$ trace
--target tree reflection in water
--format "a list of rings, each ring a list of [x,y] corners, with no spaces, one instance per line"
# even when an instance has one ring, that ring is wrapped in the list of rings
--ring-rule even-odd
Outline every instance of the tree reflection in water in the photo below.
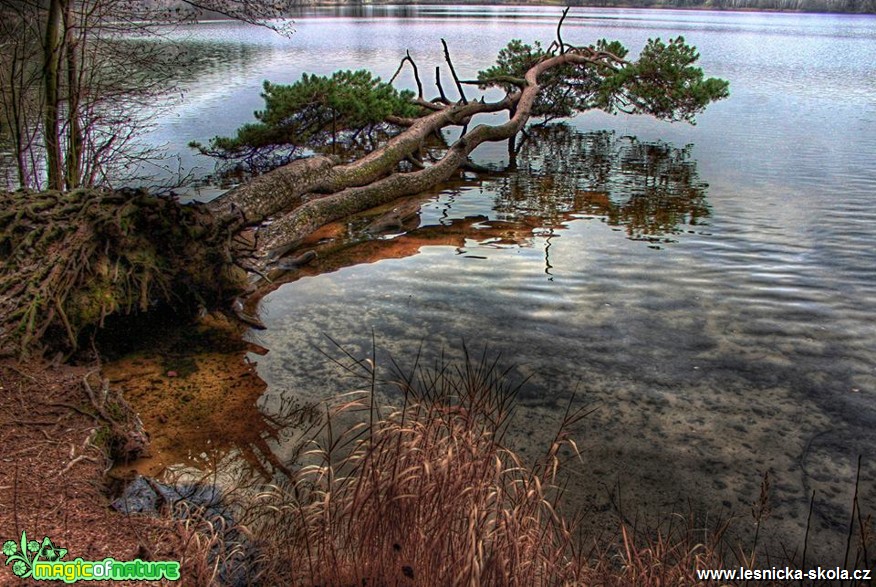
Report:
[[[579,132],[565,124],[531,128],[518,156],[516,173],[506,177],[497,191],[494,208],[506,219],[539,219],[545,228],[555,227],[580,214],[601,216],[611,226],[623,227],[630,239],[654,242],[673,242],[671,236],[701,225],[710,214],[706,198],[707,184],[699,179],[695,162],[690,160],[691,144],[679,149],[663,142],[643,142],[632,136],[618,137],[610,131]]]
[[[272,276],[281,283],[358,264],[415,255],[425,246],[453,246],[463,255],[472,241],[486,247],[531,247],[540,242],[545,248],[545,273],[551,277],[550,243],[570,222],[587,217],[598,217],[609,225],[625,231],[629,239],[644,241],[653,249],[675,240],[672,236],[695,230],[710,214],[706,198],[707,185],[698,178],[695,162],[690,159],[691,146],[680,148],[661,142],[644,142],[629,136],[617,137],[612,131],[582,132],[563,124],[530,128],[516,158],[516,169],[482,175],[475,179],[463,179],[438,189],[324,227],[301,246],[318,250],[317,262]],[[400,209],[409,210],[403,219],[383,223]],[[381,234],[368,228],[383,224],[389,228]],[[432,220],[423,212],[432,209]],[[480,198],[484,205],[472,205]]]

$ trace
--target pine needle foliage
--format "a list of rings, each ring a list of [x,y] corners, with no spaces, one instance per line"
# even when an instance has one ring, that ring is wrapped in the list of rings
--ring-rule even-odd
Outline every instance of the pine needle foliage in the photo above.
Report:
[[[700,54],[680,36],[665,42],[658,38],[649,40],[636,61],[627,61],[628,50],[618,41],[600,40],[589,48],[613,57],[619,67],[607,67],[600,63],[581,65],[568,65],[546,72],[540,80],[542,88],[532,115],[553,119],[597,109],[612,113],[647,114],[663,120],[695,123],[695,117],[712,102],[729,96],[729,82],[715,78],[705,78],[702,69],[696,66]],[[509,91],[515,84],[521,84],[527,70],[551,53],[537,43],[530,45],[513,39],[498,55],[496,64],[477,75],[482,87],[497,86]]]
[[[295,158],[302,148],[318,151],[340,145],[348,147],[373,136],[375,132],[383,130],[388,117],[414,117],[420,109],[410,101],[415,96],[409,91],[400,91],[367,70],[337,71],[330,76],[304,74],[299,81],[289,85],[264,82],[262,95],[266,109],[253,113],[258,122],[244,124],[233,137],[214,137],[207,146],[194,142],[189,145],[203,153],[225,159],[281,158],[274,164]]]

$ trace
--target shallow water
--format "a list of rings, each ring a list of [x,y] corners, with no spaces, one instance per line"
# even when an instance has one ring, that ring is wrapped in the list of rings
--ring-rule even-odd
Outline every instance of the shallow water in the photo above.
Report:
[[[864,507],[876,508],[876,321],[876,175],[871,162],[876,149],[876,17],[866,16],[575,9],[563,29],[566,41],[587,43],[604,36],[622,39],[635,51],[649,37],[683,35],[700,49],[706,73],[731,80],[731,98],[710,107],[695,126],[666,124],[643,118],[586,114],[539,138],[521,155],[520,172],[474,177],[422,197],[421,211],[406,235],[352,246],[298,279],[264,298],[260,309],[268,330],[249,337],[270,350],[257,367],[269,386],[260,404],[269,412],[287,395],[314,401],[354,386],[315,347],[332,350],[326,333],[354,354],[369,355],[373,330],[385,365],[388,352],[404,364],[422,341],[427,356],[459,357],[461,341],[502,355],[516,379],[528,378],[511,442],[531,453],[552,430],[571,391],[601,406],[580,434],[587,464],[576,472],[572,499],[594,512],[612,511],[617,491],[644,514],[679,510],[691,498],[698,508],[722,509],[747,516],[766,469],[773,475],[775,505],[770,532],[787,543],[800,544],[811,490],[818,490],[814,515],[821,552],[829,556],[844,549],[857,455],[864,454],[860,500]],[[220,44],[223,56],[186,83],[186,100],[157,126],[151,140],[182,152],[187,141],[231,132],[260,107],[260,81],[291,82],[308,72],[367,67],[388,78],[408,48],[424,72],[441,63],[440,38],[446,38],[462,78],[486,66],[510,37],[551,42],[559,10],[544,8],[430,7],[306,13],[297,20],[295,36],[283,40],[263,30],[232,23],[205,23],[184,31],[192,43]],[[500,169],[507,159],[504,145],[478,149],[475,160]],[[362,220],[341,230],[361,238]]]
[[[856,335],[836,322],[837,303],[831,293],[821,290],[817,276],[794,276],[803,264],[792,247],[763,242],[748,250],[716,231],[715,212],[695,166],[675,149],[664,144],[645,145],[658,175],[682,177],[656,188],[627,157],[641,145],[609,133],[573,134],[574,138],[609,157],[600,184],[585,173],[577,177],[566,159],[560,174],[539,157],[523,160],[521,174],[475,181],[423,198],[419,221],[406,234],[353,246],[311,270],[327,272],[286,284],[264,299],[260,309],[268,330],[250,337],[272,351],[260,360],[259,372],[270,386],[260,405],[270,414],[283,398],[300,397],[313,401],[356,386],[323,353],[343,358],[325,335],[331,336],[356,357],[370,357],[373,331],[384,375],[393,359],[410,366],[421,342],[428,365],[440,355],[461,361],[462,343],[502,356],[514,382],[528,379],[520,395],[520,411],[509,436],[514,446],[530,454],[547,445],[571,392],[577,389],[579,402],[600,406],[578,433],[587,463],[572,469],[579,481],[572,500],[596,511],[613,510],[617,483],[638,516],[679,510],[692,495],[697,508],[723,509],[746,515],[767,469],[776,483],[772,528],[786,541],[800,539],[811,489],[822,495],[817,514],[825,540],[841,544],[857,454],[873,454],[872,357]],[[716,257],[730,259],[735,266],[721,270],[710,265]],[[866,469],[865,497],[874,497]],[[365,220],[346,227],[354,236]],[[582,159],[589,165],[596,156],[589,152]]]

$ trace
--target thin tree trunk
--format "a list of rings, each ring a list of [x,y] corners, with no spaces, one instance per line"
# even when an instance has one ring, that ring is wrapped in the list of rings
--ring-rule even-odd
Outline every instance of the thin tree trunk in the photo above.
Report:
[[[76,39],[74,35],[72,2],[67,1],[64,16],[64,46],[66,55],[67,77],[67,120],[68,124],[67,139],[67,148],[65,156],[66,170],[65,182],[68,190],[81,186],[82,152],[82,131],[80,117],[81,87],[76,52]]]
[[[64,175],[62,159],[60,133],[59,110],[60,99],[59,90],[59,73],[62,49],[62,19],[63,11],[62,0],[50,0],[49,10],[46,24],[44,46],[43,84],[46,102],[44,113],[44,134],[48,182],[48,189],[62,190],[64,186]]]
[[[13,50],[9,83],[11,98],[7,107],[7,112],[11,111],[7,116],[7,122],[12,132],[15,147],[17,170],[19,181],[19,186],[23,188],[27,186],[26,161],[23,136],[25,124],[23,117],[23,109],[22,96],[25,90],[24,85],[18,86],[19,71],[23,71],[23,58],[20,59],[18,52],[19,48],[16,44]]]

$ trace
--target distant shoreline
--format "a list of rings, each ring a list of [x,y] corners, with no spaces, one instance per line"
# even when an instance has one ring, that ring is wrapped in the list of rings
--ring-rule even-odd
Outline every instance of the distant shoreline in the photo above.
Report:
[[[765,12],[851,14],[871,15],[876,14],[876,0],[685,0],[645,0],[638,2],[602,0],[597,2],[562,2],[558,1],[530,2],[521,2],[517,0],[462,0],[449,2],[440,0],[420,0],[413,2],[385,0],[373,0],[365,2],[306,2],[299,4],[298,8],[343,7],[356,8],[397,6],[402,7],[427,6],[495,6],[540,7],[607,8],[640,9],[661,9],[740,12]]]

